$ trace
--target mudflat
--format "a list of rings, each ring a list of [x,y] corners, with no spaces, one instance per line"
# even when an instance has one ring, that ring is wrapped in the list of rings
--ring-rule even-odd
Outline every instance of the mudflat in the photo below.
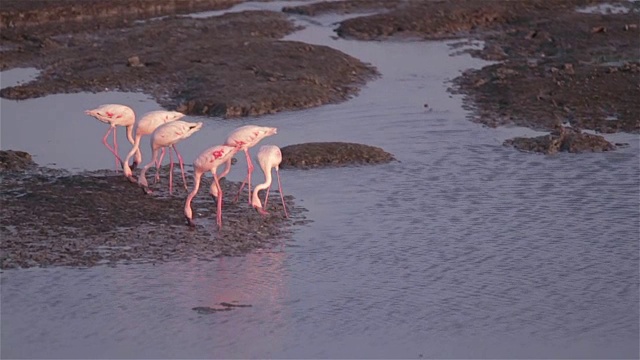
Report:
[[[284,12],[248,11],[201,19],[179,16],[192,12],[225,9],[240,0],[140,1],[109,0],[91,3],[81,0],[55,0],[51,1],[5,1],[0,11],[0,70],[32,66],[42,71],[34,81],[0,90],[0,96],[10,99],[26,99],[58,93],[113,90],[141,91],[152,95],[163,107],[193,115],[222,116],[232,118],[300,109],[344,101],[357,94],[362,85],[380,74],[372,66],[332,48],[279,39],[297,29],[286,13],[314,16],[329,12],[362,13],[337,25],[337,36],[368,41],[421,41],[427,39],[461,39],[458,46],[476,40],[485,41],[483,50],[463,50],[497,63],[478,70],[469,70],[453,81],[451,91],[463,94],[471,112],[470,119],[492,127],[514,124],[551,132],[545,138],[508,140],[506,144],[524,150],[548,153],[560,151],[580,152],[616,150],[602,136],[582,134],[582,128],[603,132],[640,132],[640,65],[637,45],[640,4],[623,1],[607,1],[609,13],[587,12],[588,8],[606,2],[593,0],[535,0],[512,2],[462,0],[413,2],[395,0],[324,2],[284,8]],[[213,218],[214,201],[203,189],[194,206],[198,227],[189,229],[182,216],[184,189],[172,196],[163,192],[167,185],[166,169],[153,195],[145,196],[139,188],[120,175],[102,171],[75,175],[34,165],[27,154],[15,152],[0,153],[0,201],[1,268],[58,265],[88,266],[116,261],[152,261],[237,255],[286,240],[295,224],[304,223],[304,210],[286,196],[291,218],[283,218],[278,198],[269,201],[271,215],[262,218],[245,202],[230,202],[240,184],[224,181],[223,231],[217,232]],[[359,163],[386,162],[392,157],[379,148],[326,143],[339,151],[342,161]],[[300,144],[289,165],[307,167],[315,161],[326,163],[333,160],[317,156],[317,144]]]

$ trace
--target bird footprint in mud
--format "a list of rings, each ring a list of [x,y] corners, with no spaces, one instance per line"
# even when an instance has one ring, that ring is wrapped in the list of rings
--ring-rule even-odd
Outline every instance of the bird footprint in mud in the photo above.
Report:
[[[223,311],[229,311],[235,308],[244,307],[253,307],[249,304],[240,304],[235,301],[232,303],[222,302],[212,307],[195,307],[192,309],[200,314],[210,314]]]

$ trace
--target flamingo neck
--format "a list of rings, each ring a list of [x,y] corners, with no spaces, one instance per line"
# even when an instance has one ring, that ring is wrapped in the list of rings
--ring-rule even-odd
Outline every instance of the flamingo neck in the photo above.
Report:
[[[133,124],[126,127],[127,138],[132,145],[135,143],[133,136],[134,125]]]
[[[186,200],[184,209],[184,213],[187,218],[192,219],[192,211],[191,204],[192,200],[198,192],[200,184],[200,180],[203,173],[201,172],[196,170],[194,173],[194,187],[190,194],[188,196]]]
[[[262,169],[265,175],[265,182],[256,186],[255,187],[252,196],[252,206],[261,208],[262,206],[261,202],[258,196],[259,191],[265,189],[269,188],[271,186],[272,180],[271,168],[268,170],[263,167]]]

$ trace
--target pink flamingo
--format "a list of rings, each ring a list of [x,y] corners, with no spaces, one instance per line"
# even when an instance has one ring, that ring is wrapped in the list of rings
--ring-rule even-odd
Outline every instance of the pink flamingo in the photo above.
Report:
[[[246,125],[236,129],[229,134],[225,142],[225,145],[237,147],[245,152],[248,169],[248,173],[241,186],[236,197],[236,201],[238,200],[240,193],[244,187],[245,183],[248,183],[249,196],[248,203],[251,204],[251,175],[254,169],[248,149],[256,145],[261,140],[266,137],[277,134],[277,128],[271,127],[263,127],[252,125]],[[231,157],[226,161],[224,172],[220,175],[220,179],[229,173],[231,165]]]
[[[269,213],[263,209],[261,202],[258,196],[260,190],[266,189],[265,201],[264,205],[266,209],[270,188],[272,181],[272,169],[275,168],[278,182],[278,186],[286,218],[288,215],[287,210],[283,195],[279,173],[279,166],[282,160],[282,155],[279,147],[274,145],[263,145],[259,150],[257,157],[259,163],[262,170],[265,175],[265,182],[256,186],[254,189],[252,199],[252,206],[260,213],[264,215]]]
[[[142,170],[138,179],[138,184],[143,187],[144,191],[148,193],[152,192],[148,189],[148,184],[146,178],[146,172],[155,162],[156,166],[156,181],[159,181],[159,169],[163,159],[162,155],[158,161],[158,153],[161,148],[168,147],[170,158],[170,167],[169,190],[171,195],[172,193],[173,156],[172,158],[171,148],[176,152],[182,173],[184,187],[187,189],[186,179],[184,173],[184,168],[182,156],[176,151],[175,144],[178,142],[189,137],[196,132],[200,130],[203,124],[202,122],[195,123],[179,120],[166,123],[160,126],[152,133],[150,142],[153,153],[152,159]]]
[[[93,117],[102,122],[109,124],[110,126],[103,139],[103,143],[107,148],[111,152],[114,154],[116,161],[116,169],[118,169],[123,162],[118,154],[117,133],[116,126],[126,126],[127,136],[130,143],[134,145],[133,132],[133,128],[135,121],[135,112],[129,107],[124,105],[114,104],[106,104],[94,109],[85,111],[85,114]],[[113,148],[107,142],[107,138],[113,130]]]
[[[132,167],[134,170],[136,166],[142,162],[142,155],[139,147],[141,139],[143,136],[152,134],[160,125],[183,118],[186,114],[174,111],[167,111],[161,110],[159,111],[153,111],[146,113],[143,117],[139,119],[136,125],[135,138],[133,147],[127,156],[123,164],[124,175],[130,179],[132,179]],[[131,168],[128,166],[129,159],[135,155],[136,156]],[[164,157],[165,149],[163,146],[162,150],[162,154]]]
[[[204,173],[209,171],[213,174],[214,181],[211,185],[210,190],[211,195],[217,198],[217,225],[220,230],[222,226],[222,191],[219,182],[219,177],[216,173],[218,167],[228,161],[230,161],[240,148],[226,145],[216,145],[205,150],[198,156],[194,162],[194,188],[188,196],[185,203],[184,212],[186,218],[190,226],[196,226],[192,219],[193,215],[191,207],[191,202],[197,193],[199,189],[201,178]]]

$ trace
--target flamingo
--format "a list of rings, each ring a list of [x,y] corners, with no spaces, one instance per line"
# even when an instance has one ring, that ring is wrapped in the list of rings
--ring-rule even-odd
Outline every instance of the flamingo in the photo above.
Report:
[[[144,166],[138,179],[138,184],[143,187],[146,193],[152,192],[148,188],[148,184],[146,178],[146,172],[155,162],[156,166],[156,181],[159,181],[159,170],[163,157],[162,155],[158,161],[158,153],[161,148],[168,147],[170,158],[170,168],[169,191],[171,195],[172,193],[173,156],[172,158],[171,147],[175,151],[178,157],[180,166],[182,173],[184,187],[187,189],[186,180],[184,173],[184,168],[182,156],[177,151],[175,147],[176,143],[191,136],[196,132],[200,130],[203,124],[202,122],[195,123],[179,120],[166,123],[160,126],[152,133],[150,141],[153,154],[151,162]]]
[[[277,128],[273,127],[262,127],[254,125],[246,125],[236,129],[229,134],[225,142],[225,145],[237,147],[245,152],[248,169],[248,173],[241,186],[236,197],[236,201],[238,200],[240,193],[244,187],[245,183],[248,183],[249,194],[251,194],[251,175],[254,169],[248,149],[256,145],[261,140],[266,137],[277,134]],[[225,168],[220,177],[221,178],[225,176],[229,173],[231,165],[231,158],[229,158],[225,164]],[[251,196],[249,196],[248,202],[251,206]]]
[[[264,205],[266,208],[268,199],[270,186],[272,181],[272,169],[275,168],[278,182],[278,186],[284,210],[285,217],[288,217],[287,209],[285,203],[283,195],[279,173],[279,166],[282,160],[282,155],[279,147],[274,145],[263,145],[258,151],[257,158],[261,168],[265,176],[265,182],[256,186],[254,189],[252,199],[252,205],[257,211],[263,215],[269,214],[263,208],[261,202],[258,196],[259,190],[267,189],[265,197],[265,203]]]
[[[119,165],[123,163],[118,154],[117,133],[116,126],[126,126],[127,136],[130,143],[134,145],[133,132],[133,128],[135,121],[135,112],[129,107],[124,105],[114,104],[105,104],[94,109],[85,111],[85,114],[93,117],[102,122],[109,124],[110,126],[103,139],[103,143],[107,148],[111,152],[114,154],[116,161],[116,169],[120,168]],[[113,148],[107,142],[107,138],[113,130]]]
[[[159,110],[160,111],[153,111],[146,113],[143,117],[139,119],[136,125],[135,138],[133,147],[127,156],[123,164],[124,175],[128,178],[132,180],[132,167],[134,170],[136,166],[142,162],[142,155],[139,146],[141,139],[143,136],[152,134],[156,128],[163,124],[183,118],[186,115],[180,112]],[[129,159],[134,156],[136,156],[131,169],[128,164]],[[164,146],[162,149],[162,156],[165,152]]]
[[[217,198],[217,221],[218,229],[222,228],[222,191],[219,182],[219,178],[216,172],[218,167],[230,160],[239,151],[239,147],[224,145],[216,145],[205,150],[198,156],[194,162],[194,188],[188,196],[185,203],[184,212],[186,218],[190,226],[195,226],[192,219],[193,215],[191,207],[191,202],[197,193],[199,189],[201,178],[205,172],[209,171],[213,174],[214,181],[211,185],[210,190],[211,195]]]

